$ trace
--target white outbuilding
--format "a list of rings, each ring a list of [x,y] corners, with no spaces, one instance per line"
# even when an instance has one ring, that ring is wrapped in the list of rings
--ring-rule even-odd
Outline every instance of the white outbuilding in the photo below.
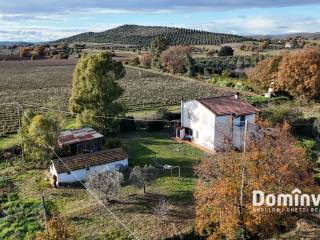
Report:
[[[247,121],[247,125],[250,132],[254,130],[253,125],[257,114],[259,110],[236,94],[231,96],[224,96],[204,98],[200,99],[183,102],[181,102],[181,122],[180,126],[176,128],[176,137],[184,140],[188,140],[207,149],[215,151],[221,151],[225,149],[228,144],[240,149],[242,148],[244,141],[245,124]]]
[[[79,181],[85,180],[89,174],[97,172],[109,171],[126,169],[128,166],[128,156],[126,152],[121,148],[113,149],[102,151],[77,155],[60,159],[54,159],[50,168],[50,174],[53,180],[53,185],[57,187],[62,184],[67,184]]]

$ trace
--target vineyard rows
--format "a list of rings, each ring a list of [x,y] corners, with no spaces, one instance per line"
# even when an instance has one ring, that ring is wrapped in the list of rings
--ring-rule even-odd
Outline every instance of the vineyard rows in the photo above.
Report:
[[[0,105],[0,137],[5,135],[8,134],[15,133],[18,129],[20,125],[19,124],[19,113],[17,107],[17,105],[13,103],[8,103],[10,104],[4,104]]]
[[[36,62],[30,61],[27,65],[20,62],[10,63],[4,63],[0,62],[0,101],[3,103],[7,102],[10,103],[18,102],[32,105],[43,106],[48,102],[58,103],[62,107],[67,109],[69,96],[70,98],[72,83],[72,74],[76,65],[64,65],[60,66],[57,61],[54,65],[43,65]],[[196,80],[188,80],[161,74],[153,73],[128,67],[126,69],[126,75],[123,79],[119,80],[119,84],[125,89],[123,96],[118,100],[122,103],[131,111],[136,111],[154,108],[162,106],[179,105],[181,100],[185,100],[216,95],[227,94],[225,90],[201,82]],[[0,132],[10,132],[17,127],[18,119],[14,107],[13,110],[7,109],[2,109],[0,116],[0,123],[3,128]]]

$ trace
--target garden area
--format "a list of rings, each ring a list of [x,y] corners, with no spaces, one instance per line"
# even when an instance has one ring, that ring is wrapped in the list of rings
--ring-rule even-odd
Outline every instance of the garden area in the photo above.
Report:
[[[176,142],[170,139],[170,132],[166,130],[150,133],[142,129],[136,132],[122,134],[118,136],[129,155],[129,162],[130,168],[136,165],[154,164],[154,161],[181,167],[181,175],[180,179],[176,168],[172,174],[158,167],[158,178],[146,187],[146,194],[143,194],[143,190],[132,186],[126,180],[121,189],[121,193],[117,202],[108,206],[125,224],[143,239],[159,239],[168,238],[192,231],[194,219],[193,194],[195,179],[192,168],[196,164],[205,156],[202,152],[188,145]],[[50,211],[58,213],[77,226],[78,239],[105,239],[111,231],[125,233],[121,228],[95,200],[88,194],[86,190],[78,186],[63,187],[56,189],[51,186],[48,179],[48,171],[44,169],[38,169],[18,159],[6,163],[1,161],[0,173],[1,177],[1,191],[7,191],[8,198],[2,196],[2,203],[0,211],[0,215],[4,213],[8,216],[0,220],[0,239],[33,239],[35,232],[43,230],[44,226],[44,217],[40,198],[43,194]],[[168,210],[164,218],[160,218],[157,214],[156,208],[163,199]],[[21,216],[24,216],[22,221]]]

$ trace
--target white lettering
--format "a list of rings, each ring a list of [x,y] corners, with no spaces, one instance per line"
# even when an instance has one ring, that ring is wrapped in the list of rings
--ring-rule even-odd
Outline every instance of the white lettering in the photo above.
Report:
[[[264,192],[260,191],[258,191],[254,190],[253,193],[253,206],[258,206],[256,207],[263,206],[264,204],[264,200],[265,202],[264,196]]]

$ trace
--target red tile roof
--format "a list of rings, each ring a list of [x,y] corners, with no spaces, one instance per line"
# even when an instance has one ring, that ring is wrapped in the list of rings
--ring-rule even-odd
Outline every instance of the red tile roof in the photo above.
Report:
[[[259,109],[256,108],[246,101],[240,98],[240,97],[236,99],[235,96],[221,96],[219,97],[214,97],[198,99],[197,101],[204,105],[204,106],[210,110],[215,114],[220,116],[227,115],[236,115],[236,116],[253,114],[259,112]]]
[[[97,166],[112,162],[114,162],[124,160],[128,158],[128,154],[121,148],[116,148],[118,149],[113,149],[97,152],[85,154],[78,155],[70,157],[62,158],[61,160],[57,159],[53,160],[53,163],[57,172],[57,173],[61,173],[68,172],[70,168],[71,171],[75,170],[84,169],[87,167]],[[65,164],[61,163],[64,162]]]

